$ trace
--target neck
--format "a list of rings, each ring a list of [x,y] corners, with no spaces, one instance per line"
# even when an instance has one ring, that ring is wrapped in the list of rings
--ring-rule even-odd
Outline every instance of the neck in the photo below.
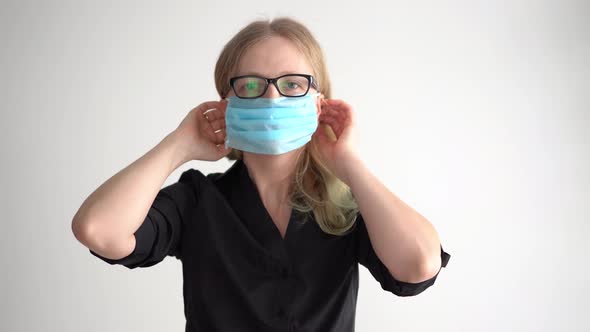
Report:
[[[294,173],[298,155],[302,153],[304,148],[303,147],[286,153],[278,155],[257,154],[243,151],[243,161],[247,168],[250,177],[255,184],[260,194],[262,199],[272,205],[281,205],[287,198]]]

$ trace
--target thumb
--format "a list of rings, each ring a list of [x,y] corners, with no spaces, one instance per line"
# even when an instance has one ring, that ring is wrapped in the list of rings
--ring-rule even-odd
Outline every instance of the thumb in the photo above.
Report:
[[[318,141],[318,143],[323,144],[327,141],[326,140],[325,128],[323,124],[319,124],[316,130],[313,135]]]

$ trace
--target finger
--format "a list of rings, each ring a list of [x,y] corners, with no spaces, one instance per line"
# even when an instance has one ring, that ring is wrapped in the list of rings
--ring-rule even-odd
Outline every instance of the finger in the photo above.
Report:
[[[335,99],[329,98],[331,99],[326,99],[326,102],[330,105],[332,106],[343,107],[351,108],[351,106],[347,103],[344,101],[340,99]]]
[[[324,114],[335,117],[340,119],[344,119],[346,116],[345,112],[343,111],[338,107],[337,107],[330,105],[326,105],[326,106],[322,108]]]
[[[225,128],[213,129],[213,127],[209,126],[205,129],[205,131],[208,138],[208,139],[216,144],[218,144],[225,141],[226,133]]]
[[[335,122],[340,120],[339,119],[331,115],[320,115],[319,119],[317,120],[321,123],[325,123],[328,124]]]
[[[206,124],[203,129],[203,132],[206,138],[206,140],[214,143],[217,144],[219,140],[215,131],[210,125]]]
[[[225,128],[223,128],[214,131],[216,138],[216,142],[218,143],[222,143],[225,141],[226,137],[226,133]]]
[[[330,144],[334,143],[337,139],[337,137],[334,133],[334,129],[330,125],[326,124],[322,124],[320,127],[322,128],[318,131],[318,137],[321,141],[321,142],[326,144]]]
[[[322,123],[329,125],[337,136],[338,137],[339,137],[342,129],[342,125],[340,121],[336,119],[332,118],[326,118]]]
[[[225,117],[225,103],[214,101],[210,101],[204,103],[200,105],[199,110],[201,115],[205,118],[209,120],[214,120]]]
[[[354,119],[355,115],[352,106],[344,101],[339,99],[330,99],[326,101],[333,109],[337,109],[344,117],[347,121],[346,120],[347,123],[352,122],[354,122],[355,118]]]
[[[221,118],[222,119],[213,120],[209,119],[209,123],[213,130],[225,129],[226,125],[225,123],[225,119]]]
[[[219,103],[219,108],[218,108],[222,113],[222,115],[225,119],[225,115],[227,107],[228,101],[225,100],[221,100]]]
[[[345,121],[345,119],[339,114],[332,111],[332,112],[329,111],[324,114],[320,115],[319,120],[319,121],[329,123],[341,123]]]
[[[223,119],[214,120],[212,121],[205,118],[203,121],[199,121],[199,131],[204,134],[207,139],[212,142],[217,142],[222,139],[225,134],[225,120]],[[209,114],[205,114],[206,117]]]
[[[342,100],[338,99],[326,99],[326,105],[329,107],[339,109],[352,109],[352,106],[346,102]]]
[[[325,126],[323,125],[319,125],[313,135],[318,141],[322,146],[325,142],[327,138],[325,131]]]
[[[223,143],[216,145],[216,148],[218,152],[219,152],[221,157],[222,157],[226,155],[230,152],[231,152],[232,148],[228,146],[229,147],[225,148],[225,144]]]
[[[221,104],[219,101],[206,101],[197,106],[198,109],[201,114],[209,110],[214,109],[220,108]]]
[[[226,119],[223,118],[212,121],[209,121],[209,124],[214,134],[215,140],[216,142],[223,141],[225,140],[226,130],[226,125],[225,120]]]
[[[209,121],[212,121],[225,118],[225,116],[222,110],[215,108],[213,109],[205,110],[203,113],[203,117]]]

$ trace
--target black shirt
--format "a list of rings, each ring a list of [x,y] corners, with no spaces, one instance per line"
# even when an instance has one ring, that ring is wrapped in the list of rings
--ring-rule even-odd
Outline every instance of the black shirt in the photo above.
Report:
[[[358,214],[353,231],[343,236],[327,234],[321,230],[310,213],[307,222],[304,214],[293,209],[284,240],[268,213],[243,161],[238,159],[226,172],[206,175],[195,169],[184,170],[177,182],[161,189],[157,195],[143,223],[135,233],[136,247],[130,255],[117,261],[100,256],[91,250],[92,254],[111,264],[120,264],[129,268],[148,267],[158,263],[168,256],[173,256],[182,261],[184,309],[187,331],[354,331],[356,304],[358,289],[358,262],[366,267],[384,290],[399,296],[417,295],[433,284],[440,271],[431,279],[418,283],[397,282],[373,250],[362,216]],[[442,266],[446,266],[450,256],[441,246]]]

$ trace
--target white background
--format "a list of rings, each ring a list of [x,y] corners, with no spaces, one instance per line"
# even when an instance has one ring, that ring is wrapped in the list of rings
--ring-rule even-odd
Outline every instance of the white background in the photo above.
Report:
[[[365,331],[590,331],[588,271],[590,199],[590,9],[587,1],[415,1],[409,2],[333,1],[256,1],[2,1],[0,12],[1,201],[2,227],[0,246],[0,331],[184,331],[181,263],[170,257],[152,268],[130,270],[98,260],[71,233],[71,219],[86,197],[108,178],[147,152],[178,125],[190,109],[206,100],[217,100],[212,71],[222,46],[243,26],[255,19],[288,15],[306,24],[324,47],[335,96],[354,105],[361,132],[361,154],[375,174],[396,194],[432,221],[452,259],[432,287],[415,297],[403,298],[384,291],[363,266],[361,270],[356,329]],[[181,172],[194,167],[206,173],[225,170],[231,163],[224,159],[215,163],[192,161],[175,170],[165,184],[176,182]]]

